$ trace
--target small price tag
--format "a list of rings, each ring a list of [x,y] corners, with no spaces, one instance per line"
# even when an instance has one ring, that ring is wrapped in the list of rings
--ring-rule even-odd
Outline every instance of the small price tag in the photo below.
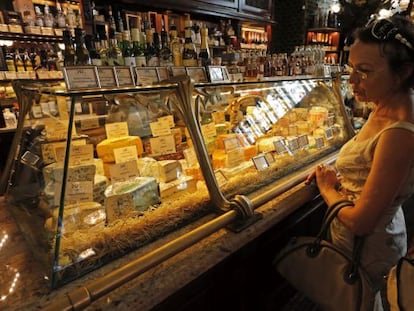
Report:
[[[277,154],[282,155],[288,153],[290,155],[292,155],[292,153],[288,146],[286,145],[282,139],[278,139],[273,142],[275,148],[275,152],[276,150]]]
[[[305,134],[298,136],[298,140],[299,148],[305,148],[309,146],[309,143],[308,136]]]
[[[100,86],[96,67],[92,66],[83,66],[79,67],[75,66],[73,67],[67,67],[63,68],[65,80],[66,85],[68,90],[78,89],[93,88],[99,88]]]
[[[194,166],[198,164],[198,161],[194,148],[191,147],[191,148],[186,149],[183,151],[188,167],[190,167]]]
[[[332,128],[333,127],[329,127],[325,129],[325,135],[327,140],[329,140],[333,139],[334,135],[334,132]]]
[[[240,142],[237,137],[233,137],[225,139],[223,141],[225,152],[228,153],[232,150],[237,149],[238,149],[242,146],[240,146]]]
[[[98,66],[97,68],[98,76],[100,83],[101,87],[113,87],[117,86],[114,67],[110,66]]]
[[[92,202],[93,200],[93,181],[73,181],[71,182],[67,182],[66,186],[66,190],[65,203],[70,204],[71,204],[79,202]]]
[[[319,137],[315,137],[315,144],[317,149],[322,149],[324,146],[324,140],[322,136],[317,136]]]
[[[297,137],[293,137],[295,138],[291,138],[287,140],[288,146],[291,151],[294,152],[298,151],[300,149],[299,146],[299,142]]]
[[[128,125],[127,122],[117,122],[115,123],[108,123],[105,125],[106,135],[108,139],[117,138],[126,136],[130,136],[129,135]]]
[[[136,161],[138,157],[136,146],[129,146],[127,147],[118,148],[114,149],[114,151],[115,163],[119,164],[120,163],[132,161]]]
[[[164,125],[170,128],[173,128],[175,126],[174,119],[173,115],[169,115],[162,117],[158,118],[158,122],[162,123],[160,124],[166,124]]]
[[[136,159],[131,161],[115,164],[110,166],[110,170],[111,182],[113,183],[125,181],[132,178],[140,176]]]
[[[84,119],[80,121],[80,127],[82,130],[86,130],[98,128],[100,127],[99,120],[98,118],[93,118],[89,119]]]
[[[124,66],[120,67],[115,67],[116,77],[117,82],[117,86],[135,86],[135,83],[133,73],[131,67],[127,66]]]
[[[135,69],[137,77],[137,84],[144,85],[148,85],[159,82],[158,81],[158,77],[157,72],[155,67],[135,67]]]
[[[217,136],[217,132],[216,130],[215,123],[213,122],[209,122],[211,123],[201,125],[201,130],[204,138],[209,139],[207,138],[212,138]]]
[[[238,148],[232,150],[227,153],[227,166],[230,167],[234,167],[240,165],[243,161],[244,163],[244,153],[242,148]]]
[[[228,182],[228,180],[224,174],[220,169],[219,169],[214,172],[215,176],[216,179],[219,186],[220,187],[224,185]]]
[[[151,138],[150,139],[150,143],[151,147],[152,155],[156,156],[159,155],[174,153],[176,152],[175,141],[174,136],[172,135],[167,135],[163,136]]]
[[[266,159],[266,156],[263,154],[259,155],[258,155],[252,158],[253,162],[255,166],[258,171],[263,171],[269,168],[269,164]]]
[[[88,163],[91,163],[93,160],[93,145],[91,144],[87,144],[85,145],[75,145],[71,147],[70,161],[69,163],[74,166],[76,165],[80,165]]]
[[[150,125],[152,136],[156,137],[163,136],[171,134],[171,131],[170,124],[166,122],[162,122],[156,121],[158,122],[151,122]]]

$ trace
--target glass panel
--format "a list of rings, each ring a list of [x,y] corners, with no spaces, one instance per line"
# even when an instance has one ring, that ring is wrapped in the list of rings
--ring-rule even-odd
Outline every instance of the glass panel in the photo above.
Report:
[[[245,0],[246,5],[261,9],[266,10],[269,8],[269,0]]]

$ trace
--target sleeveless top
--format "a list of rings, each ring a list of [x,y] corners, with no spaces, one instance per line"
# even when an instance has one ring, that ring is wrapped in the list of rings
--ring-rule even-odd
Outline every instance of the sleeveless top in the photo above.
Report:
[[[407,182],[401,188],[392,205],[387,208],[373,232],[369,235],[365,237],[361,258],[361,263],[368,273],[375,288],[379,289],[385,285],[384,277],[392,266],[395,265],[400,257],[405,255],[407,250],[407,241],[405,221],[403,212],[401,207],[402,203],[414,193],[414,160],[410,170]],[[356,141],[354,138],[350,140],[341,148],[336,163],[336,167],[341,177],[341,184],[345,195],[353,201],[357,201],[371,169],[376,145],[381,134],[385,131],[391,128],[400,128],[408,130],[414,133],[414,124],[407,122],[397,122],[382,130],[373,137],[363,141]],[[330,230],[333,243],[345,250],[351,253],[354,235],[336,218],[332,223]]]

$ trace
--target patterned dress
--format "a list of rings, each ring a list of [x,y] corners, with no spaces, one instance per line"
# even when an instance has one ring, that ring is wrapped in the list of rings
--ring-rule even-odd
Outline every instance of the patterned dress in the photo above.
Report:
[[[405,221],[403,211],[401,207],[402,203],[414,193],[414,163],[410,169],[408,180],[403,186],[393,203],[386,211],[373,232],[365,238],[361,259],[362,265],[367,271],[374,286],[378,289],[383,288],[385,284],[384,277],[390,268],[395,265],[400,257],[406,254],[407,248],[407,242]],[[355,138],[347,142],[342,148],[339,154],[336,162],[336,166],[341,178],[342,191],[350,200],[357,201],[372,166],[374,151],[379,138],[382,133],[388,129],[393,128],[401,128],[406,129],[414,133],[414,124],[407,122],[397,122],[382,130],[373,137],[363,141],[356,141]],[[336,218],[331,225],[331,230],[332,242],[346,250],[351,251],[352,248],[353,234]]]

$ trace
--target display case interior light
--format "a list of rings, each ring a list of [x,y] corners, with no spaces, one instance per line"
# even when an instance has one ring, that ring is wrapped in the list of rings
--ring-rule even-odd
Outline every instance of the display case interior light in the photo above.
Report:
[[[242,31],[248,31],[260,33],[265,33],[265,29],[261,28],[257,28],[247,27],[243,26],[242,29]]]

